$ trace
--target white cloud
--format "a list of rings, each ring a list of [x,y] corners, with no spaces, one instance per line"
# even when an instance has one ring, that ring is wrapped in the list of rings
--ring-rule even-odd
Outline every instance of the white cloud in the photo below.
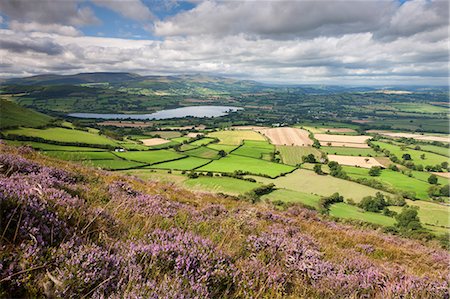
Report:
[[[9,28],[15,31],[38,32],[43,32],[54,33],[62,35],[74,36],[81,35],[81,32],[76,29],[75,27],[71,26],[62,25],[54,24],[41,24],[36,22],[32,22],[24,23],[13,20],[13,21],[9,22]]]
[[[156,17],[152,13],[148,7],[139,0],[112,1],[98,0],[92,0],[96,5],[108,8],[122,15],[127,18],[139,21],[151,21]]]

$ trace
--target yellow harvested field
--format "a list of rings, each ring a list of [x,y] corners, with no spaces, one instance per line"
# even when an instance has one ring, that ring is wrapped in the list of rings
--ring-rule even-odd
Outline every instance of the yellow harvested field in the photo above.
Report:
[[[374,158],[372,157],[347,156],[337,155],[328,155],[328,159],[331,161],[339,162],[337,163],[344,165],[361,167],[366,168],[370,168],[374,166],[385,167]]]
[[[263,134],[270,139],[271,143],[275,145],[303,146],[313,145],[312,141],[309,137],[309,132],[305,130],[296,128],[286,127],[281,127],[279,128],[274,128],[258,130],[258,132]]]
[[[159,145],[164,144],[169,142],[171,141],[161,138],[151,138],[149,139],[143,139],[139,140],[142,141],[144,145],[149,146]]]
[[[450,143],[450,136],[446,136],[440,135],[442,136],[433,135],[417,134],[409,133],[393,132],[377,130],[369,130],[368,133],[376,133],[385,136],[397,138],[412,138],[417,140],[434,141]]]
[[[364,143],[352,143],[346,142],[348,143],[340,142],[326,142],[322,141],[320,142],[322,146],[327,146],[342,147],[361,148],[370,148],[368,144]]]
[[[450,179],[450,172],[433,172],[434,175],[435,173],[435,175]]]
[[[352,133],[357,132],[353,129],[347,128],[323,128],[325,132],[340,133]]]
[[[142,128],[149,127],[153,125],[154,124],[150,122],[138,121],[103,121],[96,124],[103,126],[108,126],[125,127]]]
[[[323,141],[326,145],[327,142],[332,142],[353,143],[365,143],[366,141],[367,140],[373,138],[370,136],[364,136],[366,135],[358,136],[337,135],[327,134],[315,134],[314,137],[322,143]]]

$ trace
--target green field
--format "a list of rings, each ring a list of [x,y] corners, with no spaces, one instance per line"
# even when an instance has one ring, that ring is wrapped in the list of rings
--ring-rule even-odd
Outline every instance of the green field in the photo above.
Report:
[[[184,151],[183,153],[188,155],[190,156],[208,159],[217,159],[219,158],[218,151],[205,147],[202,146],[191,150]]]
[[[372,156],[374,157],[382,155],[382,154],[376,152],[371,148],[361,148],[339,147],[333,147],[323,146],[319,149],[327,154],[337,155],[358,156]]]
[[[439,113],[448,113],[448,109],[443,107],[435,106],[430,104],[424,103],[395,103],[391,105],[401,111],[407,112],[422,113],[432,113],[430,114]]]
[[[149,168],[165,169],[182,170],[191,170],[207,164],[210,160],[194,157],[187,157],[185,158],[176,160],[157,164],[150,166]]]
[[[261,197],[261,199],[267,199],[273,201],[277,200],[289,203],[300,203],[309,206],[317,208],[319,201],[320,197],[316,195],[287,189],[277,189],[268,194]]]
[[[178,131],[151,131],[149,132],[145,132],[145,133],[153,136],[158,135],[162,138],[169,139],[179,137],[181,136],[181,133]],[[147,137],[148,139],[148,136]]]
[[[450,157],[450,148],[446,147],[436,146],[432,145],[428,145],[420,144],[419,147],[420,145],[421,150],[438,154],[443,156]],[[407,147],[410,148],[414,149],[415,145],[411,145]]]
[[[450,229],[450,207],[440,204],[432,202],[418,201],[413,201],[407,200],[407,204],[411,206],[415,206],[419,207],[418,215],[422,223],[427,224],[433,226],[444,226]],[[397,212],[401,211],[402,207],[392,207],[394,206],[388,208]]]
[[[91,151],[91,152],[96,151],[107,151],[104,149],[86,147],[66,146],[50,144],[37,142],[27,141],[22,141],[4,140],[9,144],[18,146],[22,145],[26,145],[30,146],[35,149],[43,150],[48,151],[66,151],[70,152]]]
[[[245,193],[261,185],[261,184],[238,179],[226,177],[208,177],[205,176],[194,179],[185,180],[184,185],[190,189],[195,190],[202,190],[214,192],[220,192],[233,195],[237,195]]]
[[[212,138],[203,138],[189,143],[190,145],[195,146],[201,146],[206,145],[214,141],[216,139]]]
[[[147,150],[148,149],[163,149],[168,148],[175,145],[179,144],[179,143],[175,141],[172,141],[162,144],[150,146],[145,146]]]
[[[349,181],[340,179],[327,175],[316,175],[313,171],[302,169],[300,169],[284,176],[273,179],[251,176],[257,180],[265,184],[273,183],[278,187],[306,193],[309,193],[321,196],[328,196],[336,192],[340,193],[346,199],[352,199],[358,203],[364,196],[372,195],[372,196],[381,191],[356,183]]]
[[[145,165],[145,164],[137,162],[122,160],[116,159],[118,160],[94,160],[86,161],[87,165],[92,165],[96,167],[99,167],[110,170],[117,170],[133,168]]]
[[[115,153],[120,157],[127,160],[140,162],[148,164],[152,164],[166,161],[178,159],[185,156],[173,151],[167,150],[153,150],[151,151],[139,151],[129,152]]]
[[[12,134],[25,136],[42,138],[46,140],[71,143],[80,143],[102,145],[106,145],[117,146],[117,142],[114,141],[104,136],[83,131],[63,128],[56,128],[39,129],[29,128],[23,128],[5,131],[4,134]]]
[[[246,157],[231,154],[227,156],[218,160],[214,160],[214,161],[198,169],[200,171],[205,171],[220,172],[231,173],[238,170],[247,172],[258,175],[260,174],[265,175],[272,177],[275,177],[288,172],[292,171],[294,168],[290,166],[247,157]]]
[[[381,148],[389,150],[390,153],[396,155],[400,159],[402,159],[403,154],[410,154],[413,163],[425,166],[428,165],[435,165],[440,164],[443,162],[448,162],[448,158],[437,154],[407,148],[403,151],[400,146],[378,141],[374,141],[373,144],[380,146]],[[425,155],[425,159],[422,160],[420,157],[423,153]]]
[[[241,144],[243,140],[258,140],[263,141],[266,139],[262,135],[254,131],[238,130],[240,131],[225,130],[227,131],[220,131],[209,133],[208,136],[217,138],[220,140],[219,144],[237,145]]]
[[[312,154],[317,158],[315,159],[320,159],[320,158],[322,154],[318,149],[312,147],[294,146],[285,146],[281,145],[276,147],[277,149],[280,153],[282,160],[284,164],[293,165],[297,165],[303,162],[302,157],[307,155]]]
[[[35,111],[30,109],[25,108],[15,103],[5,99],[0,99],[0,128],[3,128],[15,126],[34,127],[43,126],[47,125],[53,118],[44,114]]]
[[[336,217],[340,218],[349,219],[359,220],[376,224],[386,226],[393,226],[396,222],[394,218],[386,216],[380,213],[367,212],[355,206],[350,205],[345,203],[337,203],[330,206],[330,215]]]
[[[182,143],[186,141],[188,141],[191,139],[188,137],[178,137],[174,138],[170,138],[172,139],[170,140],[178,143]]]
[[[412,177],[418,180],[420,180],[428,183],[428,178],[430,177],[431,173],[427,172],[416,171],[412,170],[407,170],[407,172],[411,172]],[[438,180],[438,183],[442,185],[449,184],[449,180],[443,177],[439,176],[437,176]]]
[[[207,147],[218,151],[222,150],[228,153],[232,151],[238,147],[234,145],[215,144],[214,143],[212,144],[208,144]]]
[[[78,152],[56,151],[49,151],[44,153],[47,155],[56,158],[64,160],[82,161],[87,160],[114,160],[114,159],[118,160],[116,156],[110,152],[103,152],[99,151],[93,152],[88,152],[84,151]]]
[[[388,169],[382,170],[380,176],[373,177],[368,174],[368,169],[361,168],[348,166],[342,166],[343,170],[352,178],[361,178],[374,179],[383,183],[388,186],[397,190],[412,192],[415,194],[416,198],[425,200],[429,199],[427,192],[428,189],[431,185],[428,183],[395,171]]]
[[[238,155],[250,157],[259,159],[263,157],[265,155],[269,155],[274,152],[275,147],[271,144],[266,141],[257,141],[245,140],[243,145],[239,147],[236,150],[232,151],[233,155]]]

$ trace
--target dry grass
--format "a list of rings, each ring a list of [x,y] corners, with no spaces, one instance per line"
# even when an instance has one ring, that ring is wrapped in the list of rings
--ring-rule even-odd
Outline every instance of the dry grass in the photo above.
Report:
[[[169,142],[171,141],[161,138],[151,138],[149,139],[141,139],[144,145],[149,146],[159,145],[164,144]]]
[[[369,130],[368,133],[376,133],[385,136],[397,138],[412,138],[417,140],[432,141],[436,141],[441,142],[450,143],[450,137],[446,136],[442,136],[423,134],[404,133],[400,132],[392,132],[377,130]]]
[[[268,137],[273,144],[278,145],[303,146],[313,145],[312,141],[309,137],[309,132],[305,130],[296,128],[286,127],[281,127],[279,128],[263,129],[257,131]]]

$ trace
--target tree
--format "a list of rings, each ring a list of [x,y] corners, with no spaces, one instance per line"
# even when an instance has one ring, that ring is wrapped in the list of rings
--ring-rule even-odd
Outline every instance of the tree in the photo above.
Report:
[[[308,154],[307,156],[303,156],[302,159],[303,162],[306,163],[315,163],[317,162],[315,156],[312,154]]]
[[[450,189],[449,184],[445,184],[447,185],[442,186],[440,190],[440,195],[442,196],[449,197],[450,195]]]
[[[370,168],[369,173],[370,176],[379,176],[381,172],[381,168],[377,166],[374,166]]]
[[[389,167],[389,169],[394,171],[398,172],[399,170],[397,166],[398,165],[392,164],[390,164]]]
[[[398,221],[396,225],[397,227],[409,230],[418,230],[422,228],[419,217],[418,216],[418,208],[414,207],[406,207],[402,209],[402,211],[394,218]]]
[[[420,157],[420,159],[424,160],[425,158],[425,154],[421,154]]]
[[[368,196],[364,197],[358,205],[358,207],[359,207],[367,211],[374,212],[378,212],[382,210],[388,205],[384,197],[384,195],[379,192],[377,192],[375,196],[376,197]]]
[[[433,174],[432,173],[428,179],[428,181],[429,183],[434,185],[438,183],[438,179],[436,175]]]
[[[410,160],[411,160],[411,155],[406,153],[407,154],[403,154],[402,157],[402,159],[407,161]]]
[[[228,154],[223,150],[219,150],[218,154],[220,157],[224,157]]]
[[[323,172],[321,167],[323,166],[320,164],[315,164],[313,168],[313,169],[316,174],[321,175],[325,173]]]

